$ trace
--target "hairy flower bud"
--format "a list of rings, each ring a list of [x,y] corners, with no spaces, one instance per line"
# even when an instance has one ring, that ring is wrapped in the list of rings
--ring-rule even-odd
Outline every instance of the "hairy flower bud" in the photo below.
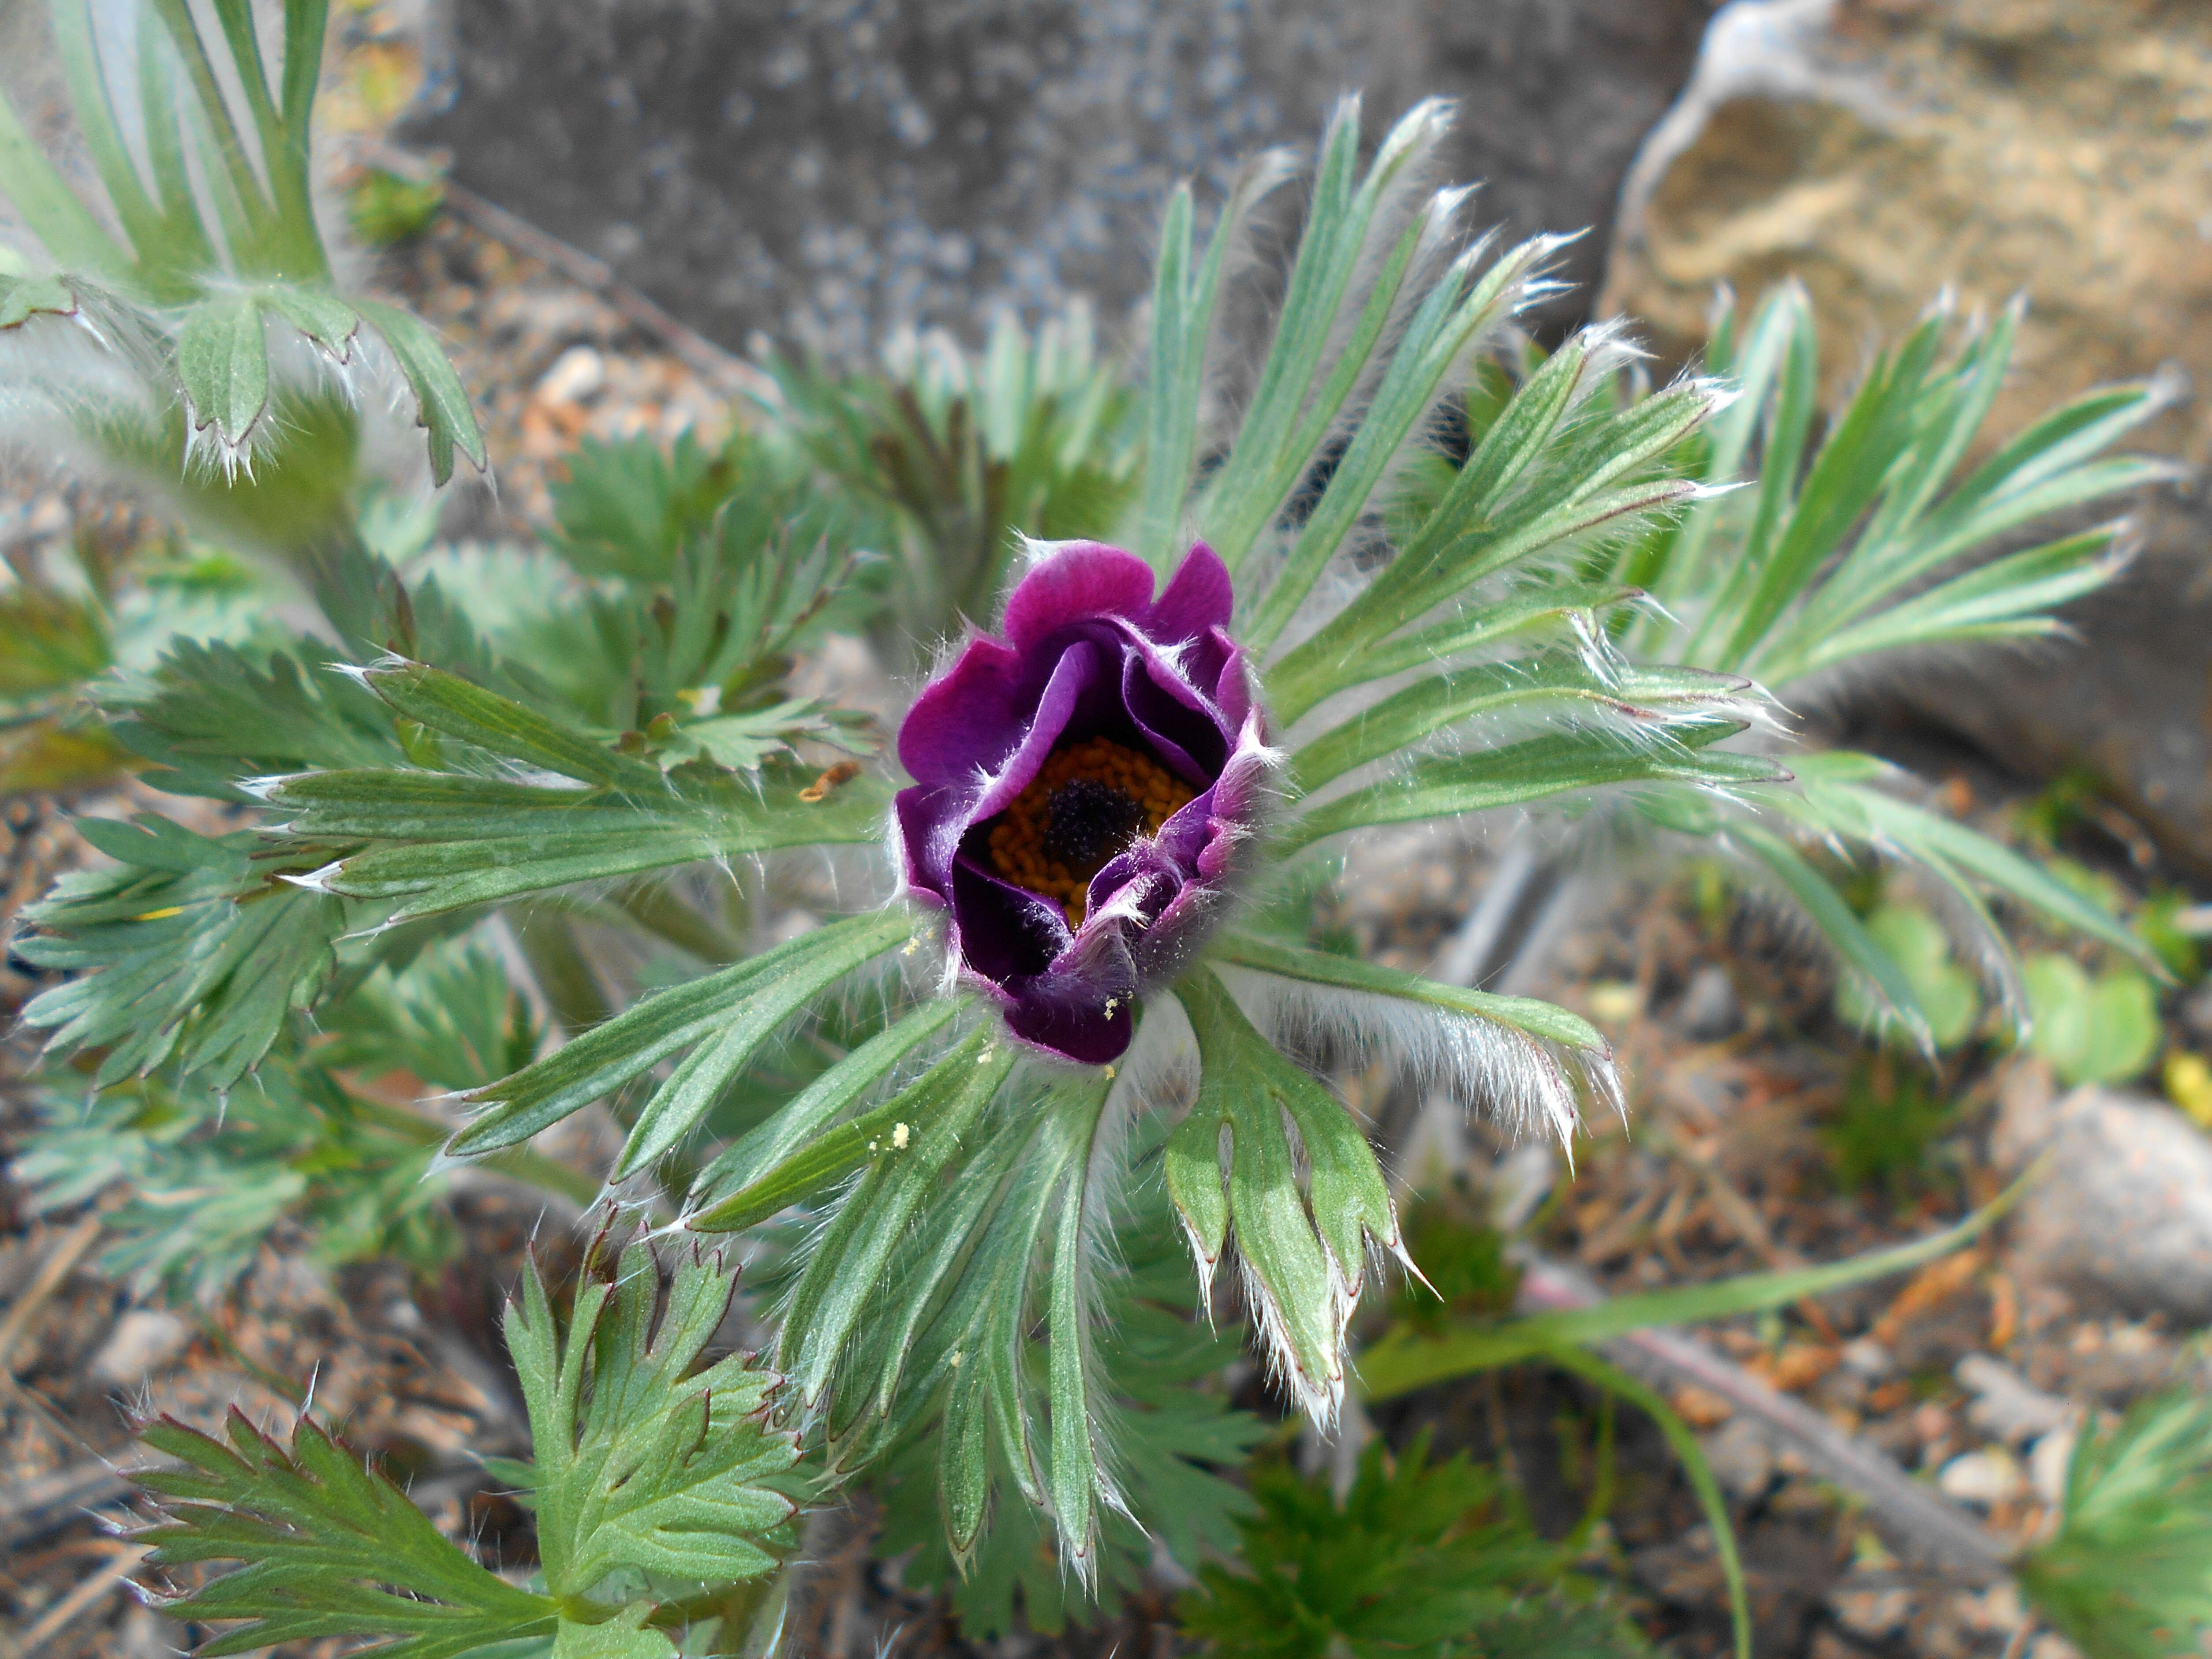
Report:
[[[1267,746],[1248,662],[1227,633],[1234,599],[1227,568],[1200,543],[1156,599],[1152,570],[1134,555],[1097,543],[1048,547],[1009,596],[1001,638],[976,637],[921,693],[898,733],[899,758],[917,783],[896,797],[895,837],[907,892],[948,913],[948,945],[962,978],[994,997],[1017,1037],[1071,1060],[1100,1065],[1121,1056],[1134,1031],[1134,998],[1185,967],[1225,911],[1280,757]]]

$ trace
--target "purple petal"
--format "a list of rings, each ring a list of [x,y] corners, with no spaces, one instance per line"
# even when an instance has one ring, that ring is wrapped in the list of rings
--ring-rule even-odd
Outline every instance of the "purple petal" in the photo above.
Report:
[[[1199,694],[1168,661],[1146,646],[1129,650],[1124,659],[1121,690],[1125,709],[1143,738],[1194,788],[1203,788],[1215,775],[1228,752],[1229,743],[1218,720]]]
[[[1164,644],[1199,639],[1229,625],[1233,611],[1234,597],[1230,574],[1220,558],[1203,542],[1194,543],[1160,598],[1135,617],[1146,635]]]
[[[1060,1001],[1042,995],[1019,1002],[1005,1014],[1008,1029],[1022,1041],[1083,1065],[1109,1065],[1119,1060],[1127,1051],[1134,1033],[1136,1020],[1133,998],[1110,1010],[1082,1003]]]
[[[1006,1016],[1009,1029],[1020,1039],[1084,1064],[1105,1064],[1121,1057],[1133,1035],[1138,974],[1119,922],[1085,930],[1075,944],[1045,973],[1013,988],[1014,1000]]]
[[[1253,712],[1255,699],[1249,664],[1243,653],[1222,630],[1216,629],[1193,648],[1188,673],[1194,682],[1201,686],[1211,684],[1216,705],[1232,729],[1242,729]]]
[[[1061,910],[1049,900],[1003,880],[964,853],[954,860],[951,878],[954,943],[963,964],[987,980],[1002,987],[1042,974],[1073,938]]]
[[[960,785],[971,782],[979,769],[993,770],[1019,742],[1026,724],[1018,708],[1024,665],[1021,656],[993,639],[972,639],[950,670],[924,688],[900,728],[897,744],[901,763],[920,784]]]
[[[1253,839],[1270,802],[1278,755],[1264,745],[1257,711],[1247,718],[1237,747],[1211,792],[1212,815],[1209,838],[1196,860],[1200,878],[1210,883],[1233,874],[1238,850]]]
[[[927,902],[950,903],[952,862],[969,823],[965,792],[934,786],[915,786],[899,792],[893,804],[900,878],[904,888]]]
[[[969,810],[971,823],[1003,811],[1030,785],[1073,725],[1092,725],[1111,707],[1112,674],[1109,655],[1091,641],[1078,640],[1062,652],[1054,664],[1017,748],[990,778]]]
[[[1016,652],[1025,653],[1060,626],[1100,616],[1133,617],[1149,607],[1154,584],[1153,574],[1144,561],[1123,550],[1097,543],[1073,542],[1061,544],[1030,568],[1008,599],[1003,632]]]

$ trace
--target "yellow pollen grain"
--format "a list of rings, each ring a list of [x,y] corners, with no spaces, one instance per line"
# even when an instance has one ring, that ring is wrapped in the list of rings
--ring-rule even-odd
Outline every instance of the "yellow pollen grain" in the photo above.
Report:
[[[1137,804],[1142,811],[1141,836],[1157,836],[1167,818],[1194,798],[1188,787],[1158,763],[1121,744],[1100,736],[1054,751],[1038,774],[1000,817],[987,840],[997,873],[1018,885],[1060,902],[1071,927],[1080,927],[1087,913],[1087,888],[1098,866],[1078,870],[1047,855],[1043,845],[1050,825],[1049,802],[1053,793],[1071,782],[1090,781],[1104,784]]]

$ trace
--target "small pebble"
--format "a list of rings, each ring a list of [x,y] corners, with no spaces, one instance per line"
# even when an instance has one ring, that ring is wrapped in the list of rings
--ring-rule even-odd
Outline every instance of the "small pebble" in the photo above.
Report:
[[[1741,1008],[1727,970],[1717,964],[1709,963],[1696,970],[1685,993],[1677,1014],[1677,1022],[1685,1036],[1695,1042],[1717,1042],[1741,1030],[1743,1021]]]
[[[2072,1411],[2066,1401],[2033,1388],[2014,1371],[1986,1354],[1975,1353],[1961,1358],[1954,1371],[1958,1381],[1978,1396],[1967,1408],[1968,1421],[2017,1446],[2060,1427],[2069,1420]]]
[[[2027,1482],[2018,1462],[1999,1448],[1964,1453],[1944,1465],[1937,1479],[1938,1489],[1946,1496],[1960,1502],[1990,1507],[2019,1498],[2025,1492]]]
[[[537,396],[549,402],[581,404],[597,394],[605,385],[606,371],[605,360],[598,351],[589,346],[575,345],[562,352],[537,384]]]
[[[124,1313],[89,1364],[88,1375],[96,1382],[112,1388],[133,1388],[179,1357],[191,1342],[191,1328],[178,1316],[157,1310],[133,1309]]]
[[[2078,1438],[2077,1427],[2071,1424],[2045,1434],[2035,1441],[2028,1455],[2029,1481],[2037,1495],[2048,1508],[2057,1509],[2063,1501],[2069,1472]]]
[[[1750,1502],[1764,1495],[1771,1481],[1776,1469],[1774,1452],[1765,1435],[1747,1418],[1734,1415],[1717,1430],[1703,1437],[1703,1449],[1715,1476],[1725,1491],[1741,1501]]]
[[[1840,1352],[1841,1364],[1845,1370],[1869,1381],[1878,1381],[1890,1375],[1897,1367],[1894,1357],[1885,1345],[1871,1336],[1864,1336],[1854,1340],[1844,1346]]]

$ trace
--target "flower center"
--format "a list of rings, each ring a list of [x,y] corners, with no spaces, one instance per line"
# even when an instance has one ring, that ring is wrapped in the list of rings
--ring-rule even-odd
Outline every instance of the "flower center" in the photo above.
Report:
[[[1033,891],[1060,901],[1071,927],[1080,927],[1087,912],[1087,885],[1100,868],[1139,835],[1157,836],[1168,817],[1194,798],[1189,787],[1155,760],[1103,736],[1058,749],[991,830],[988,840],[993,864],[1000,876]]]

